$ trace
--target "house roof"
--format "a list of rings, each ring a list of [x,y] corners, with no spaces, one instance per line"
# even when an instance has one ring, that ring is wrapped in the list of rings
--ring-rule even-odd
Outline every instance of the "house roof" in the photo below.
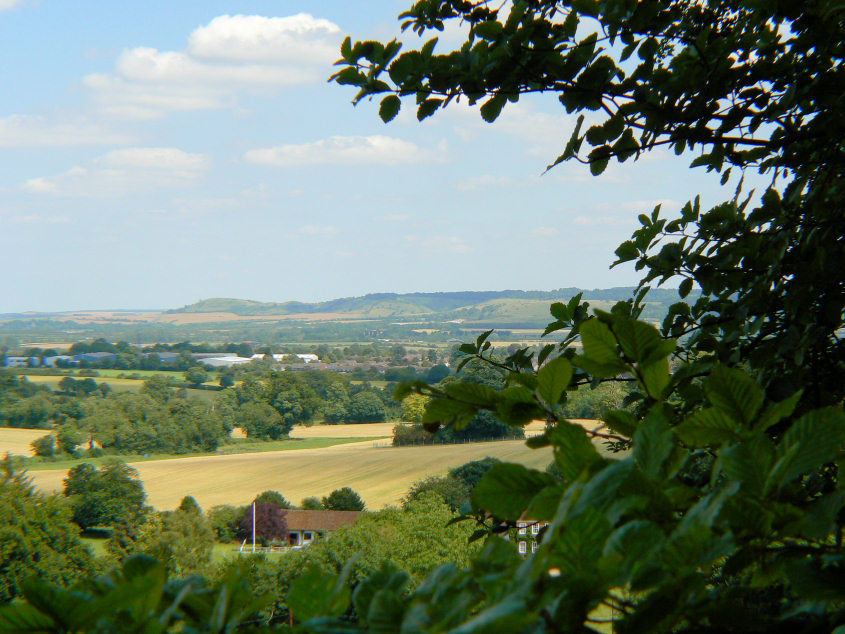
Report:
[[[288,530],[294,530],[333,531],[341,527],[353,524],[363,511],[338,511],[316,510],[289,510],[283,511]]]

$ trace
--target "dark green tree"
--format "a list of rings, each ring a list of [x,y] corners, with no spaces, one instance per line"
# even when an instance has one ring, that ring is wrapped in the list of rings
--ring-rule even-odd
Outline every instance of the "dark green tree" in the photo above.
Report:
[[[385,420],[386,414],[383,401],[377,394],[371,391],[362,391],[353,395],[350,399],[349,405],[347,409],[347,420],[350,422],[376,422]]]
[[[274,408],[264,402],[247,402],[241,406],[236,415],[236,421],[243,429],[249,438],[260,439],[275,439],[286,438],[293,426],[293,422],[285,418]]]
[[[310,496],[305,498],[301,501],[300,506],[303,510],[326,510],[320,498],[314,496]]]
[[[177,508],[181,511],[185,512],[196,513],[202,514],[202,510],[198,503],[194,497],[189,495],[184,497]]]
[[[138,479],[136,470],[122,462],[114,462],[98,469],[91,464],[85,463],[72,467],[64,481],[64,495],[69,498],[73,516],[73,521],[83,529],[99,526],[110,526],[116,523],[134,523],[142,510],[146,496],[142,484]]]
[[[15,472],[8,458],[0,463],[0,606],[20,596],[23,582],[31,576],[65,587],[93,572],[93,559],[79,538],[79,529],[72,523],[69,509],[62,499],[56,496],[46,496],[36,491],[29,480],[21,473]]]
[[[345,487],[333,491],[327,496],[322,498],[322,504],[326,510],[351,511],[361,511],[365,509],[365,505],[362,499],[354,490],[349,487]]]
[[[56,437],[52,434],[48,434],[38,438],[30,443],[33,450],[36,456],[48,458],[53,458],[56,453]]]
[[[402,501],[404,507],[419,499],[426,494],[433,493],[439,497],[454,510],[458,510],[470,501],[470,489],[464,482],[448,474],[447,476],[431,476],[418,482],[414,482]]]
[[[202,366],[192,366],[184,374],[185,380],[192,385],[199,385],[206,382],[208,379],[208,372]]]
[[[280,493],[274,490],[268,490],[261,493],[254,499],[253,503],[259,504],[263,503],[268,504],[273,504],[283,509],[288,509],[292,507],[289,501]]]

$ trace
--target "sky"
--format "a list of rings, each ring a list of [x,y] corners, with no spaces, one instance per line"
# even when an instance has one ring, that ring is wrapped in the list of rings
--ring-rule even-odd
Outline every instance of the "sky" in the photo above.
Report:
[[[228,2],[224,1],[0,0],[0,69],[0,232],[4,273],[0,278],[0,312],[175,308],[208,297],[232,297],[265,301],[315,301],[380,292],[587,288],[635,285],[639,277],[632,267],[609,269],[615,248],[638,227],[637,215],[660,205],[671,216],[696,193],[709,204],[731,197],[714,176],[687,167],[693,157],[653,151],[635,164],[613,165],[596,179],[583,164],[567,163],[544,174],[545,167],[561,152],[574,123],[551,94],[510,103],[496,123],[486,124],[475,109],[462,102],[421,123],[407,106],[390,125],[380,122],[375,101],[352,105],[353,89],[328,83],[343,37],[386,40],[397,37],[409,47],[420,43],[413,33],[402,34],[396,17],[411,0]],[[436,50],[443,51],[460,40],[457,30],[446,30]]]

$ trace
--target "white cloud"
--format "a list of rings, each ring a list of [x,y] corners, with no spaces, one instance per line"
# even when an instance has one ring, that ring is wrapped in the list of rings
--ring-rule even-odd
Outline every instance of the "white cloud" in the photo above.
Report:
[[[339,27],[331,22],[305,14],[281,18],[223,14],[190,34],[188,48],[183,51],[163,51],[145,46],[124,50],[118,59],[113,72],[91,74],[84,78],[84,83],[93,93],[106,113],[135,119],[157,118],[169,112],[224,108],[237,109],[237,96],[242,91],[261,92],[282,87],[323,80],[330,72],[331,64],[336,58],[341,35]]]
[[[335,42],[340,34],[340,28],[329,20],[315,18],[308,14],[301,13],[293,16],[271,18],[254,15],[224,15],[213,19],[208,25],[197,28],[190,36],[188,51],[197,58],[221,60],[258,61],[262,62],[284,60],[300,63],[304,60],[330,63],[339,56]]]
[[[23,147],[64,147],[88,145],[111,145],[124,144],[130,141],[129,137],[109,131],[100,126],[86,122],[50,122],[44,116],[28,115],[13,115],[0,119],[0,147],[12,148]]]
[[[208,165],[208,159],[204,155],[188,153],[175,148],[126,148],[110,152],[98,158],[94,162],[105,167],[114,168],[136,168],[141,169],[164,170],[180,173],[193,173],[205,169]]]
[[[20,0],[0,0],[0,11],[10,10],[20,4]]]
[[[244,157],[246,161],[256,164],[278,166],[337,164],[384,164],[389,165],[434,162],[444,154],[445,148],[441,145],[436,152],[421,148],[412,142],[380,135],[372,136],[336,136],[310,143],[285,145],[248,151]]]
[[[23,186],[24,189],[32,193],[51,193],[57,190],[55,183],[49,181],[43,177],[29,179]]]
[[[299,233],[307,235],[333,235],[339,233],[338,227],[329,226],[305,225],[299,229]]]
[[[175,148],[123,148],[98,157],[85,166],[76,166],[67,171],[52,178],[41,177],[28,180],[21,187],[26,191],[36,194],[50,193],[59,195],[89,197],[113,197],[136,193],[144,193],[155,189],[186,186],[203,174],[210,164],[204,155],[188,153]]]

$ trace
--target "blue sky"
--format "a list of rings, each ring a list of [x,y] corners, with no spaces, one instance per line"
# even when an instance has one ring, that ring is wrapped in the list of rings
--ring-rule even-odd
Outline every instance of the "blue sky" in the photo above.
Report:
[[[0,0],[0,33],[3,88],[0,106],[0,225],[5,273],[0,281],[0,312],[124,308],[171,308],[209,297],[312,301],[377,292],[604,287],[634,284],[638,278],[632,268],[609,270],[614,248],[637,227],[636,216],[660,202],[671,212],[699,192],[708,203],[729,197],[712,175],[686,168],[691,158],[655,152],[634,165],[614,166],[596,179],[582,165],[568,164],[542,175],[571,132],[572,123],[552,95],[524,100],[507,108],[496,124],[485,124],[475,109],[462,104],[419,124],[409,108],[388,126],[379,121],[375,102],[351,106],[352,90],[327,83],[342,37],[388,39],[400,33],[396,17],[410,1],[299,2]],[[459,35],[447,31],[441,40],[444,48]]]

